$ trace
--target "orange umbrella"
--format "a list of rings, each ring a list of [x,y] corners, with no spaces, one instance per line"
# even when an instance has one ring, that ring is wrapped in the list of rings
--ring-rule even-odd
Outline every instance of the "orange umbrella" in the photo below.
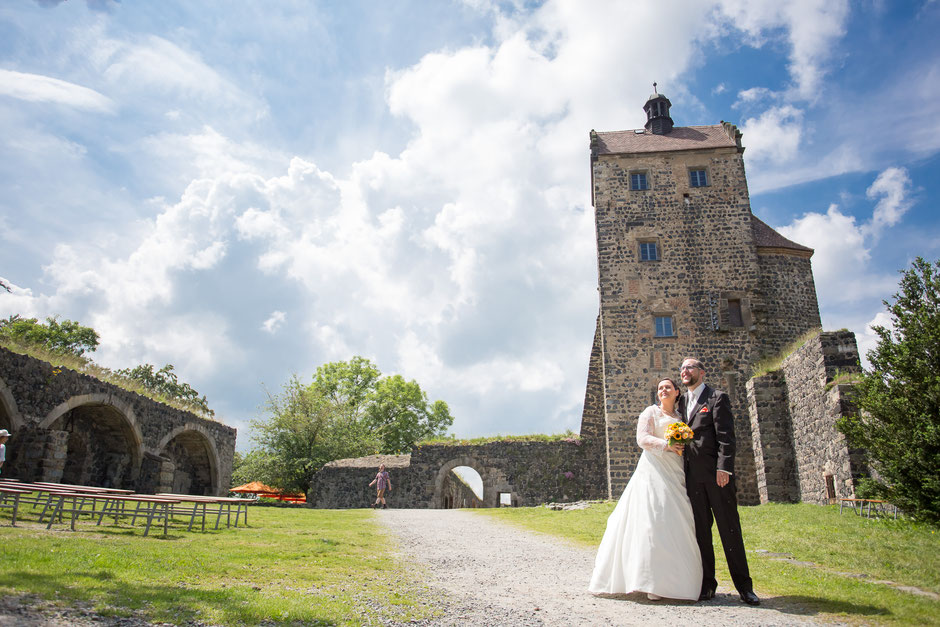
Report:
[[[284,494],[258,481],[255,481],[230,489],[230,492],[253,494],[264,497],[293,502],[307,502],[304,494]]]

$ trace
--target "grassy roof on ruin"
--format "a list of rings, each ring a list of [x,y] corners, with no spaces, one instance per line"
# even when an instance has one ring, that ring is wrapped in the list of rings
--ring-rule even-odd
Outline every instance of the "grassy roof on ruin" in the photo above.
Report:
[[[411,454],[389,455],[376,454],[368,456],[335,460],[331,461],[324,465],[324,468],[377,468],[381,465],[385,465],[387,469],[404,468],[410,465]]]
[[[762,376],[780,369],[784,361],[791,355],[811,340],[817,337],[822,332],[822,328],[814,328],[804,333],[789,344],[781,351],[776,355],[764,358],[755,363],[752,368],[752,377]]]
[[[434,445],[439,446],[459,446],[488,444],[496,442],[556,442],[560,441],[577,442],[581,441],[580,435],[569,430],[564,433],[558,434],[535,434],[508,436],[498,435],[464,439],[459,439],[453,436],[440,438],[429,439],[418,442],[416,446]]]
[[[178,410],[190,413],[205,419],[220,422],[214,415],[208,414],[198,406],[167,397],[147,388],[133,380],[122,376],[108,368],[100,365],[87,358],[65,353],[50,351],[41,346],[16,342],[0,338],[0,347],[15,353],[48,363],[54,368],[63,368],[89,376],[124,390],[166,405]]]

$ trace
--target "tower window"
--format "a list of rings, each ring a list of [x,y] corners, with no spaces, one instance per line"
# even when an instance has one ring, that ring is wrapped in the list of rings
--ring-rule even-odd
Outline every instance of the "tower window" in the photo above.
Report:
[[[727,301],[728,305],[728,322],[730,327],[740,327],[744,326],[743,321],[741,305],[741,301],[738,299],[730,299]]]
[[[690,187],[703,187],[708,185],[707,172],[705,169],[693,169],[689,171],[690,181]]]
[[[661,258],[659,256],[658,243],[654,241],[647,242],[639,242],[640,258],[641,261],[657,261]]]
[[[655,316],[655,337],[674,337],[673,320],[672,316]]]
[[[641,190],[645,190],[649,189],[646,172],[643,172],[630,173],[630,189],[634,191]]]

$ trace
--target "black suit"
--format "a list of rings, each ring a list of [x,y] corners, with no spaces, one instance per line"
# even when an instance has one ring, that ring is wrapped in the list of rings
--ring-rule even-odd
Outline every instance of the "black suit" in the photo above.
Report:
[[[734,473],[735,440],[733,419],[728,394],[706,386],[693,406],[691,417],[687,422],[694,432],[693,443],[686,445],[684,456],[687,493],[692,504],[696,536],[703,562],[703,591],[716,589],[714,550],[711,530],[713,517],[717,525],[731,576],[737,590],[741,593],[752,591],[752,582],[749,573],[738,514]],[[719,469],[733,474],[724,488],[717,485],[716,476]],[[682,416],[686,420],[686,394],[680,396],[679,409]]]

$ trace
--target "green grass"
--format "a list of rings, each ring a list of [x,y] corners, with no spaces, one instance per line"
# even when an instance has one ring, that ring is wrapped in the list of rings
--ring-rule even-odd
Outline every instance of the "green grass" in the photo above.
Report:
[[[823,507],[805,504],[791,505],[770,504],[757,507],[740,507],[742,527],[751,573],[758,593],[780,598],[768,602],[795,605],[810,614],[821,614],[843,622],[866,624],[940,624],[940,602],[899,590],[877,581],[885,580],[940,594],[940,530],[905,520],[860,518],[850,511],[840,514],[837,506]],[[613,503],[604,503],[584,510],[556,511],[545,508],[507,508],[473,511],[590,546],[596,546],[602,537]],[[716,530],[714,536],[719,584],[731,586]],[[796,560],[818,564],[820,568],[795,565],[758,551],[790,554]],[[869,575],[862,579],[851,575]]]
[[[80,521],[76,533],[56,524],[49,532],[30,515],[15,528],[9,526],[9,510],[0,515],[0,541],[4,563],[0,575],[0,595],[34,595],[67,606],[87,602],[104,615],[131,616],[183,625],[193,620],[215,625],[248,625],[267,624],[344,625],[376,624],[389,619],[404,621],[432,616],[414,570],[388,556],[389,538],[376,526],[371,509],[337,511],[302,509],[250,508],[249,526],[203,532],[186,532],[184,527],[174,527],[167,536],[143,536],[142,525],[101,526]]]
[[[810,340],[816,337],[822,332],[822,328],[816,328],[806,332],[797,338],[788,345],[779,353],[773,356],[762,359],[753,365],[752,370],[751,377],[756,377],[765,375],[773,371],[779,370],[786,359]]]

